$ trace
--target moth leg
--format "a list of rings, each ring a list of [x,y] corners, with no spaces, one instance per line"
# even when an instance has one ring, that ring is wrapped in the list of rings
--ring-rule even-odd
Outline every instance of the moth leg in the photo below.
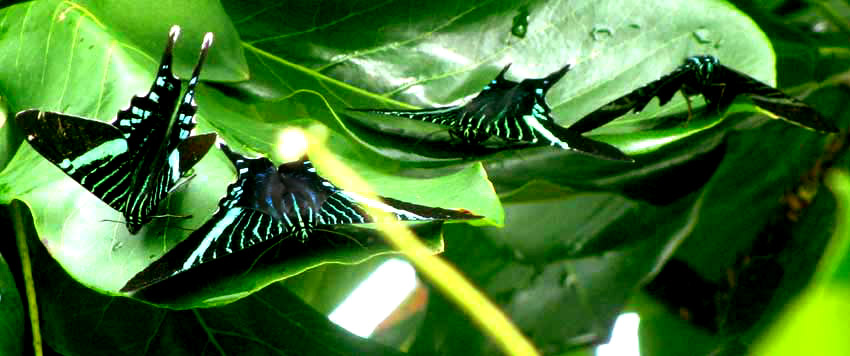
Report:
[[[709,109],[715,111],[715,113],[720,114],[722,109],[728,105],[734,98],[734,96],[728,99],[725,96],[727,87],[726,83],[714,83],[710,85],[710,90],[705,91],[711,95],[704,94]]]
[[[685,125],[687,126],[693,116],[693,113],[691,100],[689,95],[683,90],[681,92],[686,102],[687,108],[687,117]]]

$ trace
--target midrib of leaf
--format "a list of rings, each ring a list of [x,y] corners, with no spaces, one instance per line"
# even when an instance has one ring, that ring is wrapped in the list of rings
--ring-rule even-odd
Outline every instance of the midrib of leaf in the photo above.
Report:
[[[73,61],[77,43],[77,38],[79,30],[81,23],[81,17],[78,17],[74,30],[71,42],[71,52],[68,57],[68,61],[65,82],[64,82],[60,97],[57,103],[57,107],[60,107],[64,100],[65,94],[67,91],[69,81],[70,83],[70,78],[73,66]]]
[[[105,93],[105,89],[109,72],[108,68],[111,61],[112,56],[114,47],[117,41],[111,40],[107,47],[107,51],[103,74],[101,79],[100,90],[94,115],[94,117],[99,117],[101,107]]]
[[[338,64],[342,63],[351,59],[360,57],[365,55],[382,51],[389,48],[394,48],[402,46],[424,39],[449,26],[468,14],[477,9],[482,7],[487,4],[493,2],[493,0],[488,0],[477,4],[447,20],[447,21],[431,30],[414,37],[405,40],[382,44],[382,45],[341,56],[335,60],[316,68],[317,71],[321,71]]]
[[[249,43],[254,44],[271,41],[293,37],[308,33],[310,33],[328,28],[349,19],[371,11],[375,10],[395,1],[396,0],[388,0],[358,12],[352,12],[347,15],[324,24],[320,25],[315,25],[309,29],[287,33],[275,36],[259,39],[249,42]],[[234,21],[235,26],[236,25],[243,23],[271,8],[278,7],[279,6],[271,6],[247,16],[239,21]]]
[[[98,20],[96,16],[85,7],[77,3],[70,1],[64,0],[61,2],[69,5],[69,6],[78,10],[86,17],[90,18],[98,27],[104,29],[107,27],[99,20]]]
[[[20,29],[19,36],[18,49],[16,53],[15,63],[15,67],[18,71],[18,80],[21,80],[21,76],[23,75],[23,71],[19,70],[20,57],[23,46],[24,41],[23,40],[24,32],[29,14],[34,2],[30,2],[27,6],[25,14],[22,20],[21,31]],[[6,11],[6,17],[9,11]],[[4,17],[4,23],[5,21],[5,15]]]
[[[456,70],[412,81],[404,84],[392,90],[386,92],[380,95],[388,97],[393,96],[413,86],[430,82],[435,80],[439,80],[463,73],[471,71],[477,68],[482,64],[490,61],[496,58],[501,54],[513,49],[514,45],[527,40],[535,36],[541,36],[551,29],[555,27],[555,23],[551,22],[547,22],[546,26],[544,26],[538,31],[536,31],[532,34],[527,34],[525,38],[505,45],[498,50],[473,62],[468,65]],[[456,21],[460,17],[475,9],[473,8],[447,23],[424,35],[414,39],[420,39],[431,35],[440,29],[450,25],[451,21]],[[577,18],[574,11],[570,11],[564,18],[571,17],[574,21],[572,22],[584,26],[581,22],[576,20]],[[355,58],[357,56],[352,56],[346,59]]]
[[[48,29],[44,53],[42,57],[43,61],[41,73],[39,80],[42,86],[47,78],[47,72],[50,64],[49,57],[54,31],[54,26],[57,22],[66,21],[69,11],[76,10],[77,15],[71,40],[70,54],[68,55],[64,81],[61,93],[56,105],[61,106],[67,93],[73,66],[75,59],[78,35],[84,19],[88,20],[103,32],[107,32],[106,26],[90,11],[86,7],[71,1],[64,0],[56,3],[55,9],[53,10]],[[157,61],[147,53],[136,47],[129,44],[111,40],[106,46],[104,69],[101,81],[101,87],[98,95],[94,117],[99,116],[105,94],[105,85],[109,72],[109,65],[111,61],[115,46],[119,45],[123,48],[137,53],[154,63]],[[19,70],[21,53],[24,47],[24,35],[31,9],[37,2],[31,2],[26,5],[25,15],[21,18],[18,40],[19,45],[15,57],[14,69],[18,69],[18,76],[23,75],[25,71]],[[6,10],[0,23],[0,27],[5,26],[10,10]]]
[[[243,47],[250,51],[267,58],[289,68],[306,74],[315,78],[319,83],[326,82],[331,83],[344,89],[352,92],[375,100],[391,106],[401,107],[409,109],[417,109],[418,107],[402,102],[387,98],[381,95],[370,92],[324,75],[315,70],[290,62],[280,57],[253,46],[249,43],[243,41]],[[290,97],[300,90],[297,90],[289,95]],[[306,91],[308,90],[300,89]]]

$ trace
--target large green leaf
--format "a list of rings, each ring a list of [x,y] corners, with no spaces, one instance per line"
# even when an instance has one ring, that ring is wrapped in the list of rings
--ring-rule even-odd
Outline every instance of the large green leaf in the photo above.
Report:
[[[381,96],[362,95],[346,85],[298,80],[295,87],[330,92],[333,107],[404,106],[395,100],[419,106],[445,105],[475,94],[507,63],[513,63],[510,75],[515,78],[540,77],[574,60],[577,65],[548,96],[560,124],[568,124],[605,103],[673,69],[691,54],[715,54],[726,64],[768,82],[773,82],[773,56],[764,37],[747,18],[725,3],[717,1],[695,1],[682,4],[660,1],[633,3],[618,1],[506,3],[491,1],[458,5],[440,2],[415,5],[394,1],[354,5],[342,2],[324,3],[319,7],[304,4],[257,1],[251,6],[227,2],[225,6],[241,31],[251,53],[271,54],[303,72],[318,72]],[[604,137],[632,153],[651,151],[672,140],[680,139],[714,124],[719,117],[646,133],[645,128],[659,125],[652,118],[661,113],[684,111],[684,101],[678,100],[661,110],[651,107],[635,119],[625,119],[602,131],[626,135]],[[259,96],[283,96],[292,89],[259,85],[242,88]],[[513,19],[527,13],[527,30],[523,38],[511,34]],[[314,15],[279,21],[278,8],[298,9]],[[394,119],[371,118],[373,126],[392,126]],[[415,145],[398,145],[395,139],[393,147],[416,151]],[[398,158],[414,159],[394,152],[384,152]],[[371,144],[389,147],[380,141],[370,140]]]
[[[597,107],[672,70],[691,54],[715,54],[727,65],[772,84],[774,58],[768,41],[746,16],[720,1],[697,1],[679,5],[665,2],[536,2],[511,4],[489,1],[459,5],[440,2],[416,5],[392,1],[371,4],[327,3],[317,7],[302,3],[257,1],[250,4],[230,2],[223,3],[242,33],[249,64],[259,76],[230,87],[238,97],[284,99],[265,117],[309,115],[353,137],[362,148],[356,151],[369,161],[393,157],[399,163],[381,166],[392,173],[414,175],[428,174],[417,168],[455,165],[472,156],[453,147],[418,141],[436,128],[410,120],[375,117],[348,117],[341,109],[349,107],[399,107],[448,105],[476,94],[506,63],[513,63],[509,77],[517,79],[542,76],[572,60],[577,64],[548,95],[558,121],[565,126]],[[546,199],[546,194],[526,185],[551,182],[567,190],[592,190],[617,191],[633,198],[659,203],[674,201],[699,188],[709,178],[719,161],[718,146],[735,122],[725,122],[716,114],[699,114],[687,123],[686,102],[678,98],[661,109],[652,104],[639,115],[630,115],[590,134],[638,155],[636,164],[604,161],[551,148],[532,148],[489,155],[484,164],[499,194],[513,194],[524,190],[524,199]],[[336,112],[317,112],[315,100],[297,91],[305,89],[321,93]],[[512,24],[527,13],[528,27],[523,37],[512,34]],[[277,8],[313,14],[305,17],[293,16],[279,22]],[[751,107],[744,105],[732,107],[728,112],[751,111]],[[620,8],[636,9],[623,14]],[[674,179],[688,184],[670,184]]]
[[[95,354],[128,355],[156,354],[161,355],[235,354],[268,355],[295,354],[336,355],[364,354],[373,355],[398,355],[396,351],[353,335],[333,324],[323,315],[316,312],[282,286],[274,285],[239,301],[223,307],[178,311],[153,307],[124,297],[107,296],[97,293],[74,281],[50,255],[30,230],[29,237],[33,272],[44,338],[46,344],[63,355],[91,355]]]
[[[8,92],[9,107],[15,110],[33,107],[96,118],[108,118],[128,103],[132,95],[146,90],[152,80],[161,48],[147,48],[147,39],[157,37],[164,43],[166,32],[156,30],[187,15],[185,11],[166,16],[151,28],[144,27],[145,22],[126,23],[114,28],[102,12],[137,11],[135,7],[124,8],[105,5],[89,8],[81,4],[58,1],[40,1],[8,7],[2,11],[0,50],[11,55],[0,57],[0,63],[11,70],[0,72],[0,92]],[[39,235],[51,253],[72,276],[84,284],[103,292],[114,293],[133,275],[180,241],[209,217],[235,175],[230,163],[219,151],[213,150],[195,166],[195,176],[190,183],[162,203],[169,213],[192,215],[190,219],[156,219],[137,236],[129,235],[123,226],[121,214],[107,206],[41,157],[29,145],[23,144],[0,177],[0,203],[20,198],[32,209]],[[256,104],[229,96],[218,90],[202,86],[198,94],[200,128],[202,132],[215,128],[240,151],[256,151],[275,157],[280,130],[290,126],[310,128],[327,136],[331,150],[347,157],[346,163],[358,170],[379,193],[401,200],[452,208],[464,208],[489,218],[484,223],[502,224],[501,206],[480,164],[470,164],[461,169],[425,178],[402,178],[384,173],[373,164],[393,162],[360,160],[357,148],[344,135],[325,129],[307,116],[260,118],[257,107],[265,105],[271,110],[279,103]],[[170,300],[182,307],[223,303],[245,295],[279,279],[327,262],[353,263],[390,250],[368,230],[363,237],[366,246],[321,256],[294,258],[308,250],[308,246],[295,246],[282,255],[277,253],[277,263],[291,256],[293,261],[284,267],[260,268],[223,288],[208,288],[156,300]],[[189,54],[190,62],[184,63],[177,57],[178,69],[192,64],[201,33],[210,30],[220,30],[225,33],[210,51],[217,52],[220,44],[225,55],[242,56],[234,34],[227,35],[230,23],[189,23],[176,51]],[[206,66],[215,69],[212,78],[239,78],[239,63],[223,61]],[[437,251],[441,247],[439,229],[426,229],[423,239]],[[322,95],[306,94],[309,99],[322,103]],[[313,110],[332,113],[326,105]],[[214,19],[224,16],[211,9]],[[321,174],[323,162],[316,162]]]
[[[775,59],[770,44],[747,17],[723,1],[631,1],[424,3],[389,1],[362,4],[341,1],[279,2],[259,1],[223,3],[232,25],[220,16],[218,5],[196,11],[212,23],[189,19],[178,53],[178,71],[192,64],[201,32],[238,30],[242,43],[229,43],[236,37],[222,35],[212,52],[222,48],[224,58],[213,59],[206,78],[228,81],[200,87],[201,128],[218,130],[237,149],[274,155],[281,128],[298,126],[327,136],[329,149],[368,178],[381,194],[425,204],[465,208],[488,217],[487,224],[502,224],[502,213],[487,177],[506,202],[505,229],[449,225],[445,255],[501,305],[547,355],[577,345],[606,338],[611,321],[631,293],[674,253],[709,280],[720,280],[775,213],[778,200],[813,163],[823,137],[761,116],[735,114],[753,108],[736,104],[724,115],[698,114],[688,122],[682,99],[615,121],[588,136],[614,144],[637,157],[637,164],[606,162],[546,147],[488,155],[483,165],[458,158],[459,152],[395,135],[399,130],[419,137],[435,128],[387,118],[353,118],[345,116],[345,107],[424,107],[450,104],[475,94],[507,62],[513,62],[509,78],[539,77],[572,60],[577,65],[548,95],[558,121],[566,126],[597,107],[670,71],[690,54],[714,54],[725,64],[773,84]],[[169,7],[162,19],[133,20],[115,12],[145,5],[46,1],[19,5],[3,13],[0,64],[0,92],[6,94],[12,111],[35,106],[106,119],[149,84],[160,49],[156,38],[184,11]],[[220,153],[212,152],[197,168],[198,175],[185,191],[169,198],[169,211],[192,213],[193,220],[155,222],[146,231],[146,238],[125,236],[123,226],[99,221],[121,217],[101,204],[24,145],[0,178],[0,202],[19,197],[32,207],[40,238],[75,279],[109,291],[187,234],[171,226],[196,227],[210,214],[234,173]],[[279,265],[274,260],[301,246],[292,242],[269,249],[266,255],[245,257],[254,277],[241,279],[236,270],[216,281],[226,289],[213,292],[192,285],[199,278],[173,281],[164,294],[144,296],[177,307],[219,304],[242,296],[274,279],[329,260],[302,254],[298,263]],[[495,350],[451,304],[436,295],[413,351],[423,354],[446,353],[489,354]],[[734,331],[733,342],[743,333],[758,333],[806,278],[821,245],[801,232],[784,256],[786,275],[755,328]],[[811,84],[823,78],[819,60],[845,47],[776,41],[782,83]],[[844,125],[847,97],[830,89],[813,92],[806,100]],[[655,340],[681,336],[662,326],[650,331]],[[361,257],[343,248],[333,260],[348,263]],[[327,311],[338,292],[311,300]],[[439,228],[427,226],[426,240],[439,247]],[[824,229],[829,223],[810,223],[799,229]],[[845,67],[838,55],[829,74]],[[261,292],[236,303],[251,303]],[[816,213],[827,219],[829,206]],[[185,289],[169,296],[169,287]],[[809,94],[801,87],[791,94]],[[618,192],[588,194],[587,190]],[[371,240],[371,231],[358,237]]]
[[[240,81],[248,79],[250,74],[242,51],[238,33],[219,2],[214,0],[193,1],[189,2],[172,0],[152,2],[136,1],[102,1],[82,0],[74,7],[81,10],[91,12],[93,20],[102,24],[114,36],[135,44],[141,50],[146,53],[157,54],[162,50],[162,36],[174,24],[179,24],[193,41],[178,41],[175,47],[177,62],[174,69],[179,73],[189,73],[197,55],[195,45],[204,32],[213,32],[215,36],[214,43],[215,49],[209,53],[207,68],[203,72],[202,79],[214,81]]]
[[[616,195],[597,193],[573,196],[568,199],[549,202],[511,204],[506,207],[507,219],[505,229],[461,227],[447,229],[445,257],[455,263],[500,304],[529,338],[547,354],[557,354],[571,347],[607,340],[613,321],[635,288],[653,275],[692,231],[705,203],[704,197],[695,195],[667,207],[654,207],[648,204],[629,201]],[[423,334],[417,338],[418,354],[440,353],[449,354],[471,349],[469,338],[479,339],[459,331],[470,327],[461,317],[447,317],[449,306],[439,300],[435,306],[429,307]],[[669,217],[671,210],[688,212],[682,216],[659,223],[650,217]],[[488,354],[493,346],[475,345],[478,354]],[[592,251],[599,253],[583,257],[575,257]]]

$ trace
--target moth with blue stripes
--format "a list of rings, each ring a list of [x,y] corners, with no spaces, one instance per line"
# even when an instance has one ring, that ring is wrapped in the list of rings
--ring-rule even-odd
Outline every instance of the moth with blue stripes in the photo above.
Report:
[[[462,210],[453,210],[425,206],[382,197],[380,201],[374,201],[340,189],[318,175],[310,160],[305,157],[300,160],[276,166],[266,157],[247,158],[230,150],[228,146],[220,144],[222,150],[233,164],[238,174],[237,181],[228,186],[227,193],[218,203],[218,209],[208,221],[160,258],[130,279],[121,290],[125,292],[136,291],[198,266],[273,239],[298,238],[305,242],[314,229],[336,225],[369,223],[374,219],[366,213],[364,206],[374,207],[389,213],[401,221],[473,220],[481,217]]]
[[[822,132],[838,132],[836,125],[827,120],[809,105],[751,77],[723,65],[714,56],[702,55],[687,58],[684,63],[672,72],[601,107],[573,124],[569,129],[578,133],[584,133],[604,125],[622,116],[631,111],[640,112],[653,98],[658,97],[660,106],[666,105],[677,92],[681,91],[687,100],[689,117],[691,112],[690,97],[696,95],[703,95],[710,111],[718,112],[728,107],[737,96],[746,96],[756,105],[795,125]]]
[[[213,38],[212,33],[206,33],[202,44],[199,58],[185,92],[180,98],[181,81],[172,74],[172,50],[181,31],[178,25],[171,28],[156,77],[147,95],[133,97],[128,108],[119,112],[111,123],[61,113],[36,110],[27,110],[16,114],[17,123],[23,128],[30,145],[44,157],[108,205],[123,214],[129,232],[135,234],[143,225],[151,220],[159,203],[170,192],[186,180],[188,172],[206,153],[215,141],[215,133],[192,136],[197,108],[194,98],[201,68]]]
[[[464,143],[472,145],[479,145],[495,136],[508,144],[549,145],[610,160],[631,161],[633,160],[617,148],[609,144],[589,139],[558,125],[551,115],[551,109],[547,103],[545,97],[549,89],[569,71],[571,65],[567,65],[543,78],[527,79],[517,82],[506,79],[505,75],[510,65],[505,66],[495,79],[485,86],[479,94],[465,105],[413,110],[353,109],[348,110],[384,115],[388,115],[429,122],[449,127],[449,133]]]

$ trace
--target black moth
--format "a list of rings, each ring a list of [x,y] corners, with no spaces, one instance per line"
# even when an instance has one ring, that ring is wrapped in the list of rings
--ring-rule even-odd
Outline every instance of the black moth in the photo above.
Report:
[[[702,55],[687,58],[683,64],[672,72],[601,107],[573,124],[569,129],[577,133],[583,133],[602,126],[631,111],[640,112],[654,97],[658,97],[660,105],[664,105],[680,90],[688,101],[688,107],[690,112],[689,97],[700,94],[704,96],[710,110],[718,111],[727,108],[738,95],[744,95],[750,98],[754,104],[777,115],[791,123],[807,128],[823,132],[838,132],[836,125],[827,120],[811,107],[803,102],[792,97],[749,76],[722,65],[714,56]]]
[[[370,223],[373,219],[364,211],[363,206],[376,207],[392,214],[400,221],[465,220],[478,219],[482,217],[467,212],[419,205],[382,197],[382,201],[369,200],[350,192],[343,191],[318,175],[310,160],[306,158],[277,166],[265,157],[247,158],[230,150],[228,146],[221,143],[220,147],[230,160],[238,173],[237,181],[228,186],[226,196],[219,201],[217,210],[210,219],[183,241],[129,280],[121,290],[127,292],[139,290],[197,266],[248,248],[268,240],[295,237],[306,240],[313,229],[331,225]]]
[[[172,73],[172,50],[180,32],[179,25],[171,28],[156,78],[149,92],[144,97],[136,96],[131,100],[129,108],[118,112],[116,119],[110,123],[60,113],[35,110],[27,110],[17,114],[16,119],[27,135],[27,140],[35,150],[100,199],[124,215],[128,231],[134,234],[146,223],[150,221],[159,203],[171,191],[185,180],[187,172],[205,155],[215,141],[215,133],[191,136],[191,132],[196,124],[194,117],[197,107],[194,101],[195,89],[204,59],[212,42],[212,33],[207,33],[202,44],[200,55],[185,93],[180,99],[181,83]]]
[[[474,98],[464,105],[415,110],[350,109],[350,110],[385,115],[397,116],[449,126],[450,134],[465,143],[474,145],[482,143],[492,137],[496,137],[508,143],[535,144],[544,143],[553,146],[611,160],[631,161],[633,160],[614,146],[584,137],[555,123],[545,97],[549,89],[570,70],[569,64],[543,78],[527,79],[517,82],[505,79],[505,75],[510,65],[505,66],[499,74]]]

